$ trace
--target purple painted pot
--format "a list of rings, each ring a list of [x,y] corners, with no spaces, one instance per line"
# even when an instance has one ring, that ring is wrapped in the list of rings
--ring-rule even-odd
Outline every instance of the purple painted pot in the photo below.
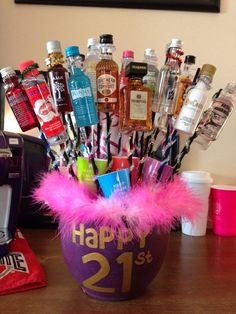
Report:
[[[92,225],[86,225],[80,224],[73,229],[69,236],[61,236],[62,249],[65,261],[71,273],[85,293],[95,298],[111,301],[128,299],[136,297],[144,292],[146,288],[156,276],[160,269],[164,259],[168,244],[169,233],[162,233],[155,229],[149,235],[145,236],[138,240],[132,239],[131,233],[128,237],[128,242],[121,239],[115,239],[111,230],[103,227],[97,228]]]

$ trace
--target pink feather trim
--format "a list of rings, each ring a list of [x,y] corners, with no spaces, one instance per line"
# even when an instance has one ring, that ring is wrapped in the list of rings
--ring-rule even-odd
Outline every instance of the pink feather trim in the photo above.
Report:
[[[136,186],[129,192],[122,196],[114,193],[110,199],[106,199],[93,193],[86,184],[82,184],[55,171],[44,175],[40,183],[40,187],[34,191],[34,199],[50,209],[56,218],[59,218],[61,230],[62,234],[71,230],[73,224],[83,223],[110,227],[115,235],[119,232],[127,233],[128,227],[135,236],[139,237],[142,232],[150,232],[154,226],[160,227],[165,230],[169,230],[174,227],[176,220],[185,217],[192,222],[199,213],[202,207],[199,199],[188,189],[186,185],[178,176],[171,182],[166,185],[157,184],[147,185],[141,184]]]

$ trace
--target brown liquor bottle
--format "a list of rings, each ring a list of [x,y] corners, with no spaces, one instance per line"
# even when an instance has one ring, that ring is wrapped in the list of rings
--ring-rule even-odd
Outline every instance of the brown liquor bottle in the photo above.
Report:
[[[121,91],[120,95],[121,99],[120,100],[119,121],[120,131],[151,131],[153,127],[152,124],[152,92],[150,88],[143,85],[142,79],[147,73],[147,64],[145,63],[131,62],[126,68],[126,75],[129,79],[128,85],[125,86]]]
[[[118,80],[118,71],[119,71],[117,63],[113,60],[112,55],[113,50],[114,52],[113,40],[113,36],[109,34],[105,34],[100,36],[101,62],[100,60],[96,67],[97,87],[97,110],[101,112],[111,112],[119,110],[119,102],[118,95],[119,97]]]

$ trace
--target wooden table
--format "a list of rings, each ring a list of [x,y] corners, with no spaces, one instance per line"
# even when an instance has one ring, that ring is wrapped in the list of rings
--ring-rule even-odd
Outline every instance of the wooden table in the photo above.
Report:
[[[44,288],[32,290],[27,292],[12,294],[0,297],[0,314],[14,313],[31,314],[77,313],[81,314],[96,313],[120,313],[124,314],[131,313],[153,313],[157,314],[174,313],[178,314],[191,313],[217,314],[236,313],[236,237],[217,237],[209,231],[206,237],[192,237],[183,235],[179,232],[172,232],[167,255],[161,270],[144,295],[136,299],[118,302],[110,302],[100,301],[89,297],[83,293],[68,271],[61,254],[60,243],[55,230],[35,229],[36,230],[24,229],[23,233],[46,271],[48,286]]]

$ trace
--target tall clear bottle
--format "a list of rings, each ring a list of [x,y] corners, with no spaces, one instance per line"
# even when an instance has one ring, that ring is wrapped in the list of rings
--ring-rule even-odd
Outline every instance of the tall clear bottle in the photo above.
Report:
[[[27,131],[39,126],[38,120],[25,91],[23,87],[19,81],[15,71],[11,67],[7,67],[0,70],[3,81],[5,91],[5,95],[10,107],[11,108],[16,119],[20,127],[23,132]]]
[[[47,140],[50,145],[54,145],[64,143],[68,138],[68,137],[61,119],[54,103],[47,84],[43,76],[44,75],[39,74],[38,65],[32,60],[23,62],[18,66],[22,74],[23,78],[22,83],[24,87],[39,122],[42,130]]]
[[[75,46],[71,46],[66,48],[66,58],[70,68],[71,74],[68,80],[68,86],[73,108],[77,126],[80,127],[84,127],[96,124],[98,123],[98,116],[93,96],[93,93],[91,85],[90,80],[86,74],[78,67],[76,61],[78,60],[79,52],[79,47]]]
[[[192,88],[187,94],[181,110],[175,124],[175,129],[181,132],[185,133],[189,135],[193,135],[196,129],[208,98],[208,93],[211,88],[211,83],[213,79],[216,69],[214,65],[208,64],[204,64],[201,70],[199,79],[195,87]]]
[[[186,55],[184,63],[183,70],[181,74],[176,95],[175,106],[175,115],[178,116],[182,107],[184,101],[185,93],[188,87],[189,87],[193,80],[195,72],[194,66],[195,64],[196,57],[192,55]]]
[[[97,93],[96,74],[96,67],[99,61],[100,61],[99,56],[100,53],[98,45],[99,45],[98,40],[95,38],[89,38],[87,42],[87,46],[88,50],[85,60],[84,65],[84,71],[89,78],[92,86],[93,94],[95,102],[97,101]]]
[[[100,48],[101,52],[100,59],[101,59],[97,65],[96,69],[97,85],[97,107],[98,111],[103,112],[118,112],[119,108],[119,96],[118,77],[118,73],[119,69],[117,63],[113,59],[112,54],[115,48],[113,44],[113,36],[109,34],[105,34],[100,36]]]
[[[153,102],[152,110],[155,112],[159,112],[162,114],[166,114],[173,115],[175,110],[175,96],[177,92],[177,88],[181,71],[180,72],[181,61],[182,63],[181,57],[183,54],[182,48],[182,44],[181,40],[177,39],[172,39],[171,43],[168,46],[167,55],[167,59],[165,65],[161,68],[159,73],[156,87],[156,91]]]
[[[153,99],[155,95],[155,94],[158,76],[159,72],[157,62],[157,57],[154,49],[152,48],[146,48],[144,51],[144,58],[143,62],[147,63],[148,67],[147,76],[146,74],[143,78],[143,81],[144,85],[151,88]]]
[[[200,134],[198,136],[195,141],[201,145],[205,149],[207,149],[211,142],[216,140],[224,127],[232,112],[236,103],[236,84],[228,83],[224,89],[220,93],[218,97],[214,99],[210,107],[206,112],[203,117],[200,121],[199,126],[199,130]]]
[[[50,62],[50,67],[48,67],[48,81],[51,93],[55,104],[59,113],[68,113],[73,111],[73,110],[68,90],[67,86],[68,72],[63,66],[64,61],[62,52],[60,42],[56,40],[51,40],[53,41],[48,41],[46,45],[48,54],[48,62]]]

